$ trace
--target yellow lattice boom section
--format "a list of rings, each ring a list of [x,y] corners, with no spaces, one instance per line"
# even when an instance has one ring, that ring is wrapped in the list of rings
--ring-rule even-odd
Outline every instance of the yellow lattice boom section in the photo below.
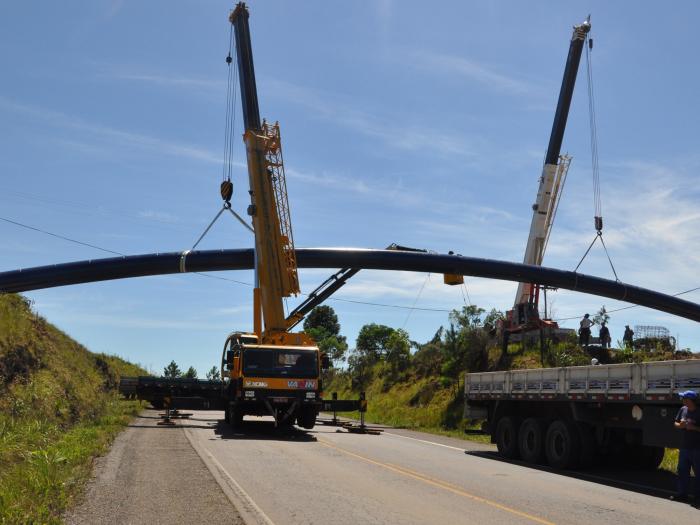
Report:
[[[263,121],[262,126],[262,132],[266,139],[265,144],[265,155],[268,171],[272,185],[279,223],[281,250],[284,256],[284,262],[287,279],[283,279],[285,284],[283,296],[297,295],[300,291],[296,258],[287,191],[281,144],[280,128],[278,121],[273,125]]]

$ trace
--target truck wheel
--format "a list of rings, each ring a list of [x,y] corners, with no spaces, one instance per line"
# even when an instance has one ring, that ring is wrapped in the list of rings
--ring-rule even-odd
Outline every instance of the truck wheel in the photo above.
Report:
[[[314,409],[301,409],[297,417],[297,424],[303,428],[307,429],[311,429],[315,426],[316,422],[316,413]]]
[[[232,428],[237,429],[241,427],[243,422],[243,414],[241,408],[234,405],[230,405],[227,411],[228,418],[228,422]]]
[[[566,469],[577,468],[581,450],[579,433],[572,423],[561,420],[555,420],[549,427],[546,434],[545,443],[545,452],[549,465],[558,469]]]
[[[520,426],[518,433],[518,445],[520,456],[524,461],[531,463],[540,463],[544,462],[545,454],[544,440],[545,436],[545,425],[542,419],[536,418],[527,418]]]
[[[516,459],[519,457],[518,442],[518,426],[514,418],[510,416],[506,416],[499,420],[496,429],[496,443],[499,454],[505,458],[510,459]]]

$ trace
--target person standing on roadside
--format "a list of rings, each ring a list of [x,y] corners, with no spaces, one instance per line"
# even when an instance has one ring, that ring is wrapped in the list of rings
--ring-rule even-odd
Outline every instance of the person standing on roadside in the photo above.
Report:
[[[700,408],[698,404],[698,392],[689,390],[679,394],[683,404],[676,416],[674,426],[682,431],[682,446],[679,450],[679,457],[677,470],[678,476],[678,492],[669,499],[676,501],[688,501],[688,493],[690,481],[690,472],[692,467],[695,475],[695,502],[700,504]]]
[[[623,337],[623,342],[625,347],[631,349],[633,349],[633,341],[634,331],[628,326],[630,325],[626,325]]]
[[[602,322],[599,332],[599,338],[601,346],[604,349],[610,348],[611,338],[610,332],[605,322]]]
[[[594,323],[590,318],[590,314],[586,313],[583,318],[580,322],[579,335],[579,344],[582,346],[587,347],[589,344],[591,333],[591,327]]]

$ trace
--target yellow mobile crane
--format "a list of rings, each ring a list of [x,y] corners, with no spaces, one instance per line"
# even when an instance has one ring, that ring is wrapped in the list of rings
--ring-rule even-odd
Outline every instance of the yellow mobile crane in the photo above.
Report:
[[[321,368],[328,367],[328,361],[310,337],[303,333],[292,333],[288,331],[293,322],[284,316],[283,298],[298,294],[300,290],[283,162],[279,124],[271,124],[260,118],[250,35],[248,8],[240,1],[229,16],[235,34],[236,54],[245,132],[244,132],[251,200],[248,212],[252,219],[255,241],[254,327],[252,333],[234,332],[227,337],[222,358],[222,371],[226,370],[227,377],[223,387],[226,421],[235,427],[240,425],[244,415],[272,415],[277,425],[292,425],[295,421],[304,428],[313,428],[321,403]],[[230,198],[232,187],[229,180],[222,183],[222,196]]]

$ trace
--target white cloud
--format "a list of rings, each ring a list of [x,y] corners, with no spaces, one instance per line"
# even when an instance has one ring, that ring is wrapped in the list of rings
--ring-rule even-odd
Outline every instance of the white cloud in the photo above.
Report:
[[[138,213],[138,216],[142,218],[154,220],[160,222],[171,223],[175,223],[180,222],[180,218],[170,213],[162,211],[150,210],[143,210]]]
[[[318,118],[330,121],[367,137],[381,140],[384,144],[396,149],[406,151],[432,151],[437,154],[473,159],[477,157],[476,151],[480,141],[477,137],[468,137],[454,130],[439,128],[430,128],[420,124],[412,124],[399,117],[380,116],[356,109],[358,105],[357,101],[343,101],[340,95],[332,95],[283,81],[268,79],[266,84],[273,95],[300,105],[311,111]]]
[[[522,80],[497,72],[493,67],[468,58],[453,55],[422,51],[413,52],[411,63],[422,69],[445,74],[451,77],[461,76],[499,91],[503,91],[515,94],[524,94],[534,92],[534,86]]]
[[[146,74],[115,70],[99,74],[100,77],[106,77],[112,79],[138,82],[173,88],[185,88],[199,90],[215,91],[219,93],[223,92],[226,88],[226,83],[222,81],[202,78],[168,76],[166,75]]]
[[[208,149],[151,136],[135,133],[97,124],[89,123],[81,118],[35,106],[17,103],[0,96],[0,109],[17,113],[30,117],[58,128],[74,130],[85,134],[82,141],[73,139],[61,139],[75,142],[82,149],[93,147],[93,152],[98,152],[101,146],[94,147],[91,143],[86,141],[98,139],[109,142],[109,148],[118,147],[156,152],[161,154],[222,165],[222,156]]]

